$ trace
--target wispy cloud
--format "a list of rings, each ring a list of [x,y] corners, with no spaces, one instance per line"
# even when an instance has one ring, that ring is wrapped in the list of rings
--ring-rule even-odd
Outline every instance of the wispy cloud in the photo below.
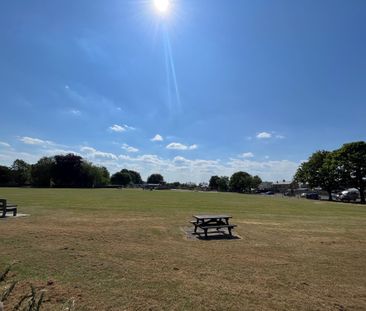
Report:
[[[0,141],[0,147],[7,147],[7,148],[11,147],[11,145],[5,142]]]
[[[198,145],[194,144],[189,146],[179,143],[174,142],[169,144],[165,147],[168,149],[177,150],[194,150],[198,148]]]
[[[162,136],[158,134],[157,134],[150,140],[154,142],[157,141],[163,141],[164,140]]]
[[[272,136],[272,134],[268,132],[261,132],[256,135],[257,139],[270,139]]]
[[[264,131],[257,134],[256,137],[258,139],[285,139],[285,136],[280,134],[278,134],[274,131],[268,132]]]
[[[300,163],[287,160],[265,161],[256,161],[245,159],[236,159],[234,158],[227,162],[227,166],[232,168],[232,171],[242,170],[248,172],[253,175],[258,175],[264,180],[268,180],[270,181],[282,179],[292,179]]]
[[[20,137],[19,140],[25,144],[30,145],[38,145],[42,146],[47,145],[54,145],[54,143],[50,141],[44,140],[38,138],[34,138],[25,136],[24,137]]]
[[[245,158],[253,158],[254,156],[255,155],[251,152],[248,152],[241,154],[240,157]]]
[[[119,125],[115,124],[111,126],[110,125],[109,129],[114,132],[120,132],[118,133],[124,132],[130,130],[135,130],[135,128],[131,126],[125,125]]]
[[[140,150],[136,148],[128,145],[129,144],[123,144],[122,147],[122,149],[126,150],[127,152],[134,153],[139,151]]]
[[[69,110],[69,113],[75,116],[80,116],[81,115],[81,111],[76,109],[73,109]]]
[[[94,148],[90,147],[84,147],[80,148],[80,151],[84,153],[90,158],[104,158],[108,159],[117,160],[118,158],[115,154],[106,152],[99,151]]]

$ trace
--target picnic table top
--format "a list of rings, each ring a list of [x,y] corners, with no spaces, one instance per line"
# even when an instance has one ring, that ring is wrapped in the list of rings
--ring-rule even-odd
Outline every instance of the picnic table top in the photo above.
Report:
[[[203,219],[220,219],[218,218],[225,219],[232,218],[232,216],[224,215],[193,215],[194,218],[202,220]]]

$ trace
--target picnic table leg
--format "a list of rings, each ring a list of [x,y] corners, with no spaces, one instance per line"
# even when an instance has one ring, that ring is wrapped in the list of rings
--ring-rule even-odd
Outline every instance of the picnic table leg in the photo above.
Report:
[[[13,211],[13,216],[16,216],[17,214],[17,209],[16,207]]]
[[[228,227],[228,229],[230,237],[232,237],[232,231],[231,233],[232,228],[230,227]]]
[[[194,227],[194,233],[197,233],[197,226],[199,225],[195,224],[194,225],[195,229]]]
[[[207,234],[208,229],[206,228],[204,229],[205,237],[206,239],[208,237]]]

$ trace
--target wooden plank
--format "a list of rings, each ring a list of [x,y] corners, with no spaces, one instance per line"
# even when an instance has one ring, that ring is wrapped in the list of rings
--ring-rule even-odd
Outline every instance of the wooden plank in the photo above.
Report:
[[[212,228],[216,229],[225,228],[233,228],[238,226],[236,225],[216,225],[202,226],[198,225],[199,228],[204,229],[208,229]]]
[[[199,220],[212,219],[225,219],[232,218],[232,216],[224,215],[193,215],[193,217]]]

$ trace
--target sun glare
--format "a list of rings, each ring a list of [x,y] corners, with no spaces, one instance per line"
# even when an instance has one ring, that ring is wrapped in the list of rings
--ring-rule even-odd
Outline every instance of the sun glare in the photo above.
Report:
[[[170,5],[170,0],[154,0],[154,5],[156,10],[161,14],[166,14],[168,12]]]

